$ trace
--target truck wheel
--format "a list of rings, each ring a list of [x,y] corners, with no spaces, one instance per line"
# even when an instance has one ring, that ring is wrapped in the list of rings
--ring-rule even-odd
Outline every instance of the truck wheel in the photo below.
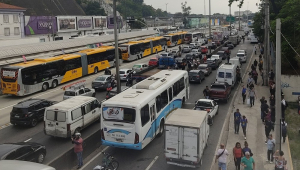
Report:
[[[158,137],[161,137],[163,135],[164,131],[164,121],[162,120],[160,124],[160,125],[159,129],[160,127]]]

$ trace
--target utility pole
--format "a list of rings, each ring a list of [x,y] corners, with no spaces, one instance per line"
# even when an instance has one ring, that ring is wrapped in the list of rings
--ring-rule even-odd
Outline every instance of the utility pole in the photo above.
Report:
[[[268,86],[269,82],[268,84],[268,74],[270,70],[269,67],[269,57],[268,53],[269,55],[268,48],[269,50],[268,37],[269,28],[268,23],[268,18],[269,14],[268,12],[269,0],[265,0],[264,7],[265,16],[264,33],[264,51],[263,49],[264,55],[263,53],[264,59],[263,65],[264,75],[264,85]],[[256,49],[259,50],[261,49]]]
[[[276,84],[277,86],[275,96],[276,101],[275,110],[275,119],[276,117],[275,124],[275,131],[276,135],[275,136],[276,140],[275,140],[277,144],[275,145],[277,151],[277,149],[281,151],[281,120],[282,116],[281,111],[282,111],[281,106],[281,90],[280,86],[281,82],[281,22],[279,18],[277,19],[276,20],[276,71],[275,76],[276,74]]]
[[[211,38],[211,0],[209,0],[209,35],[210,43],[212,41]],[[212,43],[209,47],[210,53],[211,55],[211,49]]]
[[[239,9],[239,31],[241,31],[240,20],[240,6]]]
[[[114,24],[114,30],[115,46],[115,55],[116,65],[115,63],[116,70],[116,74],[115,74],[117,82],[117,93],[120,93],[121,92],[120,83],[119,65],[119,56],[118,52],[119,54],[118,47],[118,37],[117,26],[118,26],[116,10],[116,0],[113,0],[113,8]]]
[[[166,3],[166,7],[167,17],[168,19],[168,15],[167,8],[168,3]],[[168,29],[169,26],[169,22],[167,20],[167,31],[169,28]]]
[[[231,23],[231,18],[232,20],[231,16],[232,18],[231,13],[231,5],[229,6],[230,20],[230,35],[231,37],[232,28]]]

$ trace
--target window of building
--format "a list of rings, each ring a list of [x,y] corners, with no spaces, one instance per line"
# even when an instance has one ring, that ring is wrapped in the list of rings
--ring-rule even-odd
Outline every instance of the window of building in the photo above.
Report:
[[[62,40],[63,40],[63,37],[55,37],[55,41]]]
[[[19,21],[19,16],[17,15],[13,15],[13,21],[14,23],[18,23]]]
[[[40,38],[40,42],[45,42],[45,38]]]
[[[6,36],[10,36],[10,28],[4,28],[4,35]]]
[[[9,23],[9,15],[4,14],[3,17],[3,22],[5,23]]]
[[[19,27],[14,27],[14,35],[20,35],[20,32]]]

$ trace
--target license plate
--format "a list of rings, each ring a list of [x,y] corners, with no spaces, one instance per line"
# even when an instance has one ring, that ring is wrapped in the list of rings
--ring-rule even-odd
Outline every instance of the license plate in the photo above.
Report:
[[[15,115],[15,118],[19,118],[21,116]]]
[[[125,134],[118,134],[112,133],[111,136],[112,138],[123,139],[125,138]]]

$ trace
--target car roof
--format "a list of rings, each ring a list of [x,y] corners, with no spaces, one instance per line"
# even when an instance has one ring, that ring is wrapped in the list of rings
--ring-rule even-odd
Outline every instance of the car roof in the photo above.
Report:
[[[196,72],[196,73],[201,71],[199,70],[191,70],[188,72]]]
[[[212,55],[211,57],[216,56],[214,57],[219,57],[219,55]]]
[[[132,69],[128,69],[124,68],[126,69],[121,69],[118,71],[125,71],[130,70]],[[151,59],[152,59],[152,58],[151,57]]]
[[[22,147],[22,145],[10,144],[1,144],[0,147],[0,161],[2,157],[13,150],[17,149],[21,147]]]
[[[208,67],[208,64],[201,64],[198,66],[199,68],[199,66]]]
[[[245,53],[237,53],[237,55],[240,54],[245,55]]]
[[[97,98],[85,96],[74,96],[74,97],[64,100],[58,103],[46,108],[48,111],[48,109],[51,110],[57,110],[68,111],[75,108],[76,107],[80,106],[85,103],[91,101],[95,100]]]
[[[33,98],[26,100],[22,101],[15,105],[14,106],[14,107],[21,108],[26,108],[33,104],[38,102],[45,101],[44,99],[38,99],[36,98],[32,99]]]
[[[225,53],[225,51],[219,51],[216,53]]]
[[[214,100],[206,99],[199,99],[198,101],[210,102]]]

